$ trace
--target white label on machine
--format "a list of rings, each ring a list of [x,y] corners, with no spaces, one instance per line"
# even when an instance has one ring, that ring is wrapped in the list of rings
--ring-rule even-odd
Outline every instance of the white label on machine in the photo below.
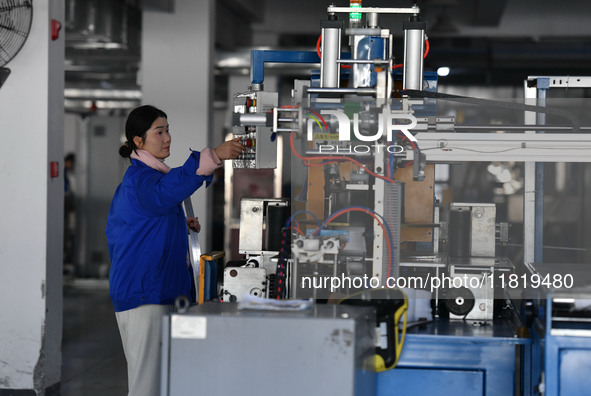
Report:
[[[182,315],[172,315],[171,320],[171,338],[192,339],[206,339],[206,332],[207,322],[205,317],[201,317]]]

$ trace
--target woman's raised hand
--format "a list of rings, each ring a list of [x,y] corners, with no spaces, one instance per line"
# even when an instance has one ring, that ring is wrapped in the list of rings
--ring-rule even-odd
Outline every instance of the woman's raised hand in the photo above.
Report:
[[[220,160],[225,160],[236,159],[245,149],[244,145],[239,142],[242,139],[239,137],[226,141],[218,146],[214,150],[216,154]]]

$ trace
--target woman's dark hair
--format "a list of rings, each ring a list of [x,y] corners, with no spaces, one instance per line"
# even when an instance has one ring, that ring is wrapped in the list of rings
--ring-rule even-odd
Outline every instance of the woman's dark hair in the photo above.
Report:
[[[132,152],[137,149],[133,137],[138,136],[144,140],[146,133],[150,128],[156,119],[162,117],[167,119],[167,115],[162,110],[150,105],[143,105],[132,110],[127,117],[125,128],[126,143],[120,147],[119,154],[124,158],[129,158]]]

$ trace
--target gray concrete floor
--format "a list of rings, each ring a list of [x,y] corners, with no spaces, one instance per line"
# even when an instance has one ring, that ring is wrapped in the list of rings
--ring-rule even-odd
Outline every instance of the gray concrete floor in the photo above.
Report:
[[[107,280],[94,280],[82,281],[68,282],[64,288],[63,332],[62,349],[62,369],[61,396],[127,396],[127,372],[125,359],[112,305],[109,296]]]

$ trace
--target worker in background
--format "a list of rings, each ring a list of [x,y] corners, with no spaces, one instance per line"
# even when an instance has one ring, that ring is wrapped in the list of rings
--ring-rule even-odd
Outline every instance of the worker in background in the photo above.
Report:
[[[236,139],[224,142],[215,149],[206,148],[200,152],[192,151],[183,166],[171,169],[163,161],[170,155],[171,137],[166,113],[152,106],[146,105],[133,109],[126,120],[125,131],[127,142],[119,150],[121,157],[130,158],[131,163],[114,195],[108,217],[106,230],[111,261],[109,277],[111,296],[127,362],[129,396],[148,396],[160,394],[161,341],[162,317],[171,312],[176,298],[180,296],[192,296],[192,270],[188,261],[188,227],[199,232],[200,226],[196,218],[186,218],[181,205],[184,199],[192,195],[204,183],[211,184],[214,170],[222,166],[222,161],[237,158],[244,148]]]
[[[74,241],[76,221],[75,188],[75,153],[68,153],[64,159],[64,252],[63,256],[64,270],[64,275],[67,271],[69,275],[74,275],[74,267],[73,263],[74,257]]]

